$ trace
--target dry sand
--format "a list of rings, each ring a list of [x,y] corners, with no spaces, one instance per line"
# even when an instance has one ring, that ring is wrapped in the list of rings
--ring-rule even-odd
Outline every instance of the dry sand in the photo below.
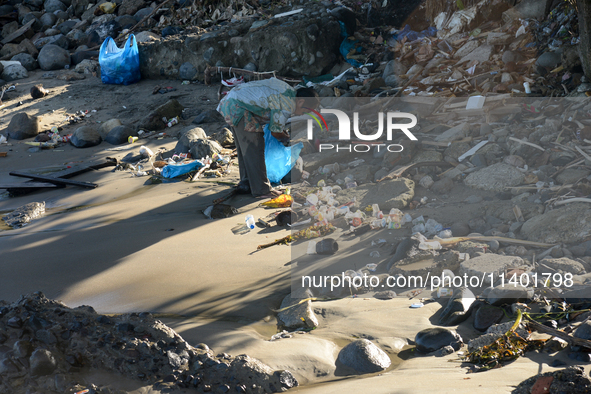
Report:
[[[73,307],[83,304],[91,305],[100,313],[147,311],[162,314],[162,319],[192,344],[207,343],[216,353],[249,354],[277,369],[290,369],[302,384],[294,392],[319,393],[428,393],[507,393],[521,381],[535,374],[555,370],[548,365],[549,356],[542,354],[520,359],[501,369],[477,374],[467,374],[467,366],[458,361],[457,354],[441,357],[418,355],[408,343],[418,331],[432,326],[433,316],[441,306],[437,303],[426,304],[422,309],[410,309],[411,300],[405,297],[387,301],[361,297],[313,303],[320,324],[318,330],[271,342],[270,336],[277,332],[275,315],[272,311],[290,291],[291,253],[289,246],[277,246],[254,253],[256,246],[287,235],[286,230],[258,229],[242,236],[234,236],[230,230],[249,212],[258,217],[270,213],[257,207],[260,201],[246,196],[235,197],[231,202],[240,212],[234,217],[212,221],[200,212],[228,190],[228,186],[203,181],[146,185],[147,177],[133,177],[127,172],[113,172],[108,168],[76,176],[76,180],[98,183],[99,188],[88,190],[71,187],[40,192],[14,198],[0,197],[0,212],[4,213],[30,202],[46,201],[48,214],[21,229],[0,231],[0,299],[15,301],[21,294],[40,291]],[[5,128],[14,113],[25,110],[42,116],[43,129],[60,124],[64,110],[70,113],[80,109],[99,110],[85,124],[119,117],[125,124],[133,123],[170,97],[175,97],[189,109],[214,108],[217,88],[192,85],[184,86],[178,81],[144,81],[128,87],[102,85],[97,77],[69,83],[52,79],[42,81],[53,93],[37,102],[29,102],[28,89],[41,78],[41,73],[33,73],[29,79],[19,81],[17,93],[7,98],[1,112],[0,128]],[[123,157],[127,152],[106,151],[113,146],[106,143],[91,149],[77,149],[68,145],[35,153],[27,153],[28,145],[11,140],[11,146],[0,146],[0,152],[8,152],[8,157],[0,157],[0,182],[19,182],[24,180],[8,176],[9,171],[55,166],[60,169],[65,163],[99,162],[108,156]],[[394,366],[380,374],[347,377],[334,368],[339,349],[359,336],[371,339],[389,353]],[[343,254],[326,263],[342,270],[355,265],[362,255],[345,248],[354,244],[365,245],[374,237],[388,238],[405,234],[384,231],[380,234],[370,234],[358,240],[343,241]],[[177,141],[168,138],[148,142],[147,147],[172,149]],[[151,95],[154,85],[161,84],[179,89],[167,95]],[[476,333],[461,327],[459,332],[467,340]],[[127,388],[136,392],[150,392],[136,387]],[[303,244],[295,247],[295,253],[302,253]],[[236,171],[225,180],[236,181]],[[66,133],[78,126],[68,126]]]

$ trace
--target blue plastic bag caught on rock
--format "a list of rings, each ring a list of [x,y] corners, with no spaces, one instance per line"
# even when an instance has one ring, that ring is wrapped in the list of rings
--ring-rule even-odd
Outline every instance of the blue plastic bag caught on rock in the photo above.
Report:
[[[173,178],[178,176],[183,175],[197,169],[201,168],[203,165],[200,161],[196,160],[188,163],[171,164],[164,166],[162,169],[161,175],[166,178]]]
[[[101,79],[104,84],[119,84],[128,85],[137,82],[141,79],[139,57],[139,52],[137,42],[133,33],[127,40],[123,48],[119,48],[111,37],[107,37],[101,46],[99,54],[99,60],[101,71]]]
[[[300,142],[292,146],[285,147],[281,142],[271,135],[268,125],[264,125],[265,151],[265,162],[268,180],[272,183],[279,183],[283,177],[287,175],[295,164],[303,147],[303,143]]]

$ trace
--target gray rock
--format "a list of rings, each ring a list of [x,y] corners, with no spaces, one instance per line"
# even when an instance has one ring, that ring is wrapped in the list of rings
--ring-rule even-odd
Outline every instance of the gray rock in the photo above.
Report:
[[[451,230],[454,237],[460,237],[468,235],[470,232],[470,228],[468,224],[464,222],[454,222],[451,227]]]
[[[35,13],[31,12],[31,13],[26,14],[23,18],[21,22],[22,26],[28,23],[32,20],[34,21],[31,27],[32,27],[33,30],[40,30],[42,27],[42,25],[38,18],[36,17]]]
[[[524,177],[523,173],[519,171],[516,167],[503,163],[497,163],[468,175],[464,181],[466,185],[477,189],[495,191],[503,191],[506,187],[517,186],[523,181]]]
[[[193,126],[189,126],[181,131],[179,134],[179,140],[176,145],[174,149],[174,153],[185,153],[189,152],[192,147],[200,140],[206,140],[207,136],[205,132],[202,128]]]
[[[153,131],[165,129],[166,125],[162,120],[163,116],[167,119],[171,119],[181,115],[184,108],[176,99],[173,99],[157,108],[141,121],[140,120],[139,128],[148,131]]]
[[[56,28],[64,35],[66,35],[72,31],[77,24],[78,22],[74,20],[67,20],[57,25]]]
[[[20,372],[18,368],[9,358],[5,358],[0,361],[0,375],[6,375]]]
[[[382,300],[388,300],[396,298],[397,294],[394,291],[390,290],[387,290],[383,291],[377,292],[374,294],[374,298]]]
[[[256,72],[257,70],[257,65],[251,62],[249,63],[243,67],[246,70]]]
[[[389,76],[394,76],[405,75],[408,71],[407,67],[397,60],[392,60],[387,63],[385,68],[382,74],[382,77],[385,81]]]
[[[488,292],[486,299],[492,306],[510,305],[517,302],[523,302],[533,297],[534,293],[534,289],[532,288],[524,287],[520,285],[515,286],[512,284],[504,283],[506,284],[494,287]],[[517,276],[517,281],[519,284],[519,279]]]
[[[190,63],[188,62],[184,62],[179,69],[179,78],[183,80],[193,80],[196,75],[197,75],[197,71],[195,67]]]
[[[30,366],[30,371],[32,376],[43,376],[51,374],[57,367],[57,363],[54,356],[50,351],[43,349],[36,349],[32,354],[29,360]]]
[[[218,112],[214,109],[210,109],[202,112],[198,115],[195,118],[192,122],[192,123],[197,125],[201,124],[217,122],[223,122],[224,120],[223,116]]]
[[[119,125],[121,126],[117,126],[110,130],[105,139],[105,141],[111,144],[115,145],[119,145],[128,142],[128,138],[131,136],[136,136],[139,134],[133,128],[123,125]]]
[[[476,204],[482,202],[483,198],[479,196],[474,195],[470,195],[472,196],[467,197],[464,201],[469,204]]]
[[[214,153],[221,153],[222,148],[217,141],[206,139],[204,140],[197,140],[193,145],[190,150],[192,157],[197,159],[201,159],[207,156],[212,157]]]
[[[552,68],[554,68],[561,64],[561,52],[553,52],[549,51],[544,53],[537,59],[536,64],[537,65],[541,67]]]
[[[9,138],[17,140],[21,140],[34,137],[38,135],[39,131],[39,119],[35,116],[29,115],[23,112],[24,113],[19,113],[13,116],[6,130]]]
[[[133,16],[129,15],[122,15],[114,19],[120,25],[122,29],[133,27],[137,22]]]
[[[461,139],[465,137],[469,134],[470,127],[470,123],[463,123],[451,128],[442,133],[442,134],[435,137],[435,141],[442,142],[452,142]]]
[[[505,51],[504,51],[502,56],[502,60],[505,64],[511,62],[517,62],[525,60],[525,56],[518,52],[507,50]]]
[[[503,272],[508,268],[512,268],[519,267],[525,264],[523,260],[519,257],[511,256],[505,256],[489,253],[462,262],[460,266],[460,275],[466,274],[469,276],[476,276],[481,280],[484,275],[484,282],[480,285],[488,286],[492,286]],[[491,283],[491,274],[493,280]]]
[[[319,323],[313,311],[311,301],[307,299],[305,302],[298,304],[302,299],[294,297],[290,294],[283,299],[279,309],[285,308],[289,306],[294,306],[278,313],[277,318],[279,325],[289,329],[294,329],[303,327],[306,328],[312,328],[317,327]]]
[[[338,361],[344,365],[361,373],[373,373],[385,370],[391,365],[391,361],[387,354],[377,346],[367,339],[359,339],[350,343],[339,352]]]
[[[99,129],[99,133],[100,133],[102,138],[105,139],[109,132],[114,128],[122,125],[121,121],[118,119],[111,119],[103,123]]]
[[[67,33],[66,32],[66,36],[70,41],[72,47],[77,47],[85,44],[88,40],[88,35],[82,31],[78,29],[72,29],[72,30]]]
[[[213,139],[218,142],[221,146],[226,147],[234,146],[235,144],[233,133],[227,128],[223,128],[222,130],[216,133],[212,136]]]
[[[98,145],[102,142],[102,138],[99,132],[88,126],[82,126],[77,128],[70,139],[70,143],[74,146],[78,148],[85,148],[92,147]]]
[[[435,182],[434,183],[431,187],[431,191],[432,191],[439,194],[446,194],[453,189],[454,185],[454,183],[452,179],[445,177],[443,177],[443,178]]]
[[[546,258],[540,261],[537,268],[537,272],[542,273],[549,273],[553,274],[558,270],[563,272],[575,274],[576,275],[585,273],[585,269],[584,265],[579,262],[566,257],[560,258]],[[542,265],[543,264],[551,268],[550,270]]]
[[[44,8],[46,13],[53,13],[57,11],[66,11],[67,8],[65,4],[58,0],[46,0],[44,4]]]
[[[70,66],[70,55],[68,51],[56,45],[50,44],[46,44],[40,51],[37,60],[41,69],[46,71],[63,69],[66,65]]]
[[[139,22],[144,18],[151,14],[153,10],[154,9],[150,7],[146,7],[139,10],[133,15],[135,19]]]
[[[32,354],[33,350],[33,346],[32,346],[30,341],[20,340],[19,340],[15,342],[13,346],[13,350],[15,357],[20,358],[24,358],[28,357]]]
[[[525,222],[522,227],[521,232],[529,240],[548,243],[578,243],[582,242],[591,235],[591,211],[588,204],[582,203],[572,203],[533,217]]]
[[[591,321],[585,321],[576,329],[573,335],[574,337],[589,340],[591,340]]]
[[[1,78],[8,82],[21,79],[28,78],[27,69],[20,64],[12,64],[5,67],[1,75]]]
[[[42,25],[42,30],[45,30],[55,25],[55,24],[58,20],[58,17],[53,13],[45,13],[40,17],[40,21]]]
[[[570,184],[574,183],[582,178],[588,177],[591,172],[585,169],[572,168],[568,168],[556,176],[556,181],[561,184],[565,185],[566,184]]]
[[[428,353],[436,351],[446,346],[452,346],[457,352],[463,343],[461,336],[457,333],[451,330],[439,327],[435,328],[428,328],[416,333],[415,340],[417,350],[423,353]]]
[[[42,48],[50,44],[55,45],[64,49],[64,50],[68,50],[70,47],[70,41],[67,37],[62,34],[58,32],[49,36],[49,29],[46,33],[47,36],[35,40],[34,44],[36,48],[40,50]]]
[[[24,68],[28,71],[32,71],[38,68],[38,64],[36,60],[30,54],[26,53],[22,53],[16,55],[11,58],[11,61],[19,61]]]
[[[504,335],[512,326],[515,322],[507,322],[505,323],[497,324],[493,325],[487,329],[485,334],[472,340],[468,342],[468,351],[472,352],[481,348],[489,345],[493,343]],[[529,339],[529,334],[522,324],[520,324],[516,331],[518,335],[525,339]]]
[[[479,331],[485,331],[494,324],[498,324],[502,320],[505,315],[503,309],[495,306],[485,304],[478,307],[474,315],[473,327]]]

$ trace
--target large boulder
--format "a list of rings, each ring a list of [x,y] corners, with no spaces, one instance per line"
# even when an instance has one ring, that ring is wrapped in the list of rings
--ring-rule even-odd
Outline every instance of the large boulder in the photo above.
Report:
[[[122,126],[122,122],[118,119],[111,119],[103,123],[99,129],[99,134],[100,132],[102,139],[103,137],[104,140],[111,130],[118,126]]]
[[[21,140],[34,137],[38,135],[39,131],[39,119],[35,116],[27,115],[29,114],[22,112],[24,113],[19,113],[13,116],[6,130],[9,137],[16,140]]]
[[[28,78],[27,69],[20,64],[12,64],[5,67],[2,72],[1,77],[3,79],[6,81],[12,81],[21,79]]]
[[[115,145],[119,145],[128,142],[129,136],[136,136],[139,134],[133,128],[123,125],[119,125],[121,126],[117,126],[110,130],[105,139],[105,141],[111,144]]]
[[[63,69],[66,65],[70,66],[70,55],[68,51],[56,45],[50,44],[46,44],[40,51],[37,60],[41,69],[46,71]]]
[[[207,156],[212,157],[216,153],[221,153],[222,147],[217,141],[206,139],[202,140],[198,140],[195,142],[190,150],[192,157],[196,159],[201,159],[207,157]]]
[[[189,126],[183,130],[179,133],[180,137],[174,149],[175,153],[188,153],[197,141],[207,139],[207,135],[203,129],[199,127]]]
[[[358,339],[348,344],[339,352],[338,361],[344,365],[357,371],[363,373],[373,373],[385,370],[391,365],[391,360],[387,354],[372,342],[366,339]]]
[[[32,376],[43,376],[51,374],[57,367],[57,363],[55,358],[52,353],[48,350],[44,349],[36,349],[32,354],[29,360],[30,368],[30,372]]]
[[[78,148],[85,148],[92,147],[98,145],[102,142],[102,138],[99,132],[88,126],[82,126],[76,129],[71,138],[70,141],[71,144]]]
[[[38,63],[34,58],[34,57],[27,53],[21,53],[16,55],[11,58],[11,61],[16,61],[20,62],[23,67],[28,71],[32,71],[38,68]]]
[[[163,122],[162,118],[171,119],[181,115],[184,108],[176,99],[173,99],[157,108],[153,111],[140,122],[139,128],[148,131],[152,131],[161,130],[166,127],[166,123]]]

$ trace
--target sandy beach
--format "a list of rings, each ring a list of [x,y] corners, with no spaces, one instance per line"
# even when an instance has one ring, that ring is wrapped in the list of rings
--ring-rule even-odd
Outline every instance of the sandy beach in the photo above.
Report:
[[[248,354],[275,369],[290,369],[301,385],[290,391],[300,393],[429,393],[510,393],[521,381],[535,374],[557,370],[549,366],[550,356],[535,352],[500,369],[471,375],[456,353],[442,357],[418,354],[411,344],[417,331],[434,326],[441,306],[437,301],[418,309],[409,308],[414,301],[403,295],[388,301],[362,295],[311,303],[319,322],[318,329],[270,342],[277,330],[276,310],[290,290],[291,277],[299,271],[291,256],[303,254],[307,243],[273,247],[256,252],[256,246],[289,235],[288,229],[258,228],[244,235],[233,235],[230,229],[241,222],[247,213],[262,218],[273,211],[259,207],[260,200],[247,196],[234,197],[230,202],[240,213],[227,219],[208,220],[201,212],[229,190],[229,186],[208,180],[147,184],[148,177],[136,177],[109,167],[76,176],[75,180],[98,183],[97,189],[88,190],[72,187],[42,191],[18,197],[0,196],[0,213],[7,213],[29,202],[46,202],[47,214],[20,229],[0,228],[0,299],[13,302],[22,294],[41,291],[48,297],[63,301],[67,306],[91,305],[98,313],[109,314],[150,311],[194,346],[204,342],[217,353]],[[165,96],[150,94],[158,81],[145,80],[127,87],[102,85],[97,77],[68,83],[55,80],[42,81],[52,94],[33,103],[28,96],[28,88],[40,78],[34,73],[29,79],[23,80],[1,110],[0,128],[4,128],[16,112],[27,111],[41,116],[43,130],[59,124],[66,133],[79,125],[63,125],[64,112],[96,109],[85,125],[118,117],[125,124],[133,123],[169,98],[177,98],[187,109],[198,110],[214,108],[217,88],[200,85],[180,85],[180,81],[166,81],[178,90]],[[21,182],[7,173],[14,170],[57,169],[76,163],[88,164],[138,151],[141,144],[126,145],[118,152],[105,142],[93,148],[78,149],[68,145],[32,153],[24,143],[12,140],[0,148],[8,156],[0,158],[0,182]],[[378,374],[351,375],[334,364],[341,348],[357,338],[368,338],[385,350],[392,361],[392,367]],[[373,239],[409,237],[411,229],[391,230],[383,229],[353,239],[345,237],[340,229],[334,236],[342,246],[339,255],[326,258],[326,264],[345,271],[368,259],[360,254]],[[438,219],[444,222],[460,212],[468,215],[480,206],[451,206]],[[144,144],[152,150],[175,148],[175,138],[152,139]],[[465,342],[480,334],[464,323],[458,329]],[[424,208],[412,214],[436,215],[436,209]],[[469,192],[461,189],[452,197],[461,202]],[[223,181],[237,182],[236,167]],[[129,392],[148,393],[149,389],[136,387]],[[222,123],[202,126],[216,129],[223,127]],[[183,120],[177,130],[190,123]],[[568,366],[577,362],[564,358]]]

